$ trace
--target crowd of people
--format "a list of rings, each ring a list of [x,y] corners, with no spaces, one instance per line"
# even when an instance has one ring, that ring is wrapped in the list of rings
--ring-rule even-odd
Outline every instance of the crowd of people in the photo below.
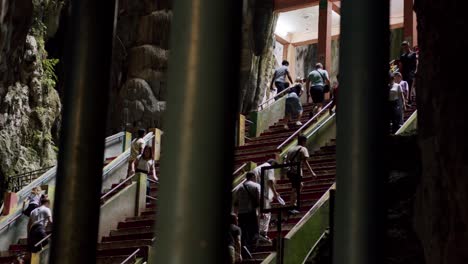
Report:
[[[40,251],[44,246],[48,244],[47,240],[42,241],[51,231],[51,226],[53,222],[52,217],[52,213],[50,208],[51,202],[40,186],[36,186],[31,191],[24,204],[23,214],[29,218],[27,226],[27,245],[28,251],[34,253]],[[146,134],[145,129],[138,129],[137,136],[131,143],[131,151],[129,160],[128,171],[129,175],[136,173],[144,173],[148,175],[148,179],[152,179],[158,182],[158,177],[156,176],[155,163],[153,156],[153,150],[151,146],[147,146],[145,140],[143,139]],[[148,182],[147,187],[147,195],[149,195],[150,186]],[[25,255],[25,258],[19,259],[20,263],[29,257]],[[40,241],[40,245],[36,246]]]
[[[232,263],[238,262],[244,257],[249,257],[249,251],[261,244],[270,244],[272,242],[268,235],[271,219],[271,212],[260,212],[260,207],[263,202],[263,209],[272,209],[272,202],[277,201],[281,206],[286,204],[278,192],[276,182],[275,169],[270,167],[280,164],[276,159],[270,159],[246,174],[245,181],[234,189],[233,194],[233,210],[230,231],[229,229],[231,259]],[[285,173],[291,184],[291,191],[289,206],[297,206],[297,192],[301,189],[303,185],[301,180],[303,176],[302,165],[306,165],[306,167],[311,173],[314,178],[316,175],[308,162],[309,153],[306,147],[307,138],[303,135],[298,135],[298,145],[289,150],[285,159],[285,164],[299,164],[299,171],[297,166],[289,166],[287,172]],[[296,210],[289,210],[287,216],[300,213]],[[263,189],[263,201],[261,193]],[[264,186],[259,185],[263,182]]]
[[[404,121],[404,112],[408,107],[412,106],[415,95],[415,77],[417,69],[417,53],[412,50],[408,42],[404,41],[401,45],[402,49],[402,53],[399,60],[393,60],[389,75],[389,87],[388,110],[388,114],[390,121],[390,129],[392,134],[396,133],[402,125]]]
[[[321,63],[317,63],[314,69],[308,74],[307,78],[296,77],[294,84],[289,69],[289,62],[284,60],[281,66],[275,70],[270,86],[270,90],[277,95],[275,97],[276,100],[284,96],[286,97],[285,104],[286,108],[285,113],[284,129],[289,129],[289,125],[292,121],[297,126],[302,126],[301,118],[303,114],[303,107],[300,99],[305,89],[307,96],[307,103],[313,102],[315,104],[313,110],[309,114],[310,118],[322,109],[326,93],[330,93],[330,97],[335,97],[338,87],[337,81],[330,90],[330,79],[328,71],[326,71]]]

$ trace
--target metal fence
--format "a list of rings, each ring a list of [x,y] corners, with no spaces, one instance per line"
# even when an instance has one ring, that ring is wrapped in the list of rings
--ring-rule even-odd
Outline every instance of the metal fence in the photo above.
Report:
[[[7,189],[8,190],[12,192],[17,192],[28,185],[33,181],[38,178],[52,168],[54,166],[49,166],[51,167],[42,168],[38,170],[28,172],[8,177],[6,181]]]

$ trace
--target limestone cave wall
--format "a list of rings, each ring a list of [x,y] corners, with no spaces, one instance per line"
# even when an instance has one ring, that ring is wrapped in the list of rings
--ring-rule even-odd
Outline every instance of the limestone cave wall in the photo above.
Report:
[[[166,107],[167,87],[167,65],[169,54],[169,36],[172,17],[171,0],[145,1],[120,0],[116,39],[114,45],[114,55],[112,67],[111,91],[110,98],[111,103],[108,119],[108,135],[125,129],[132,131],[135,127],[153,127],[164,128],[164,112]],[[273,14],[273,0],[244,0],[243,17],[243,29],[239,111],[246,113],[257,108],[266,94],[269,93],[269,84],[275,67],[274,48],[274,30],[278,14]]]
[[[57,151],[56,146],[57,136],[52,131],[58,131],[60,119],[61,102],[55,87],[57,79],[54,68],[58,60],[48,57],[45,47],[45,43],[48,37],[54,35],[58,25],[58,17],[65,1],[55,0],[0,0],[0,177],[0,193],[2,193],[5,178],[12,175],[41,168],[55,164]]]
[[[137,1],[131,0],[120,0],[116,37],[114,44],[114,53],[112,67],[110,102],[110,109],[108,119],[108,134],[137,127],[147,128],[152,127],[163,128],[163,114],[166,108],[167,86],[167,66],[169,54],[169,45],[170,27],[172,18],[171,1],[163,0],[154,1],[148,0]]]
[[[269,87],[276,63],[274,55],[274,45],[275,41],[274,32],[278,15],[273,13],[273,0],[244,0],[243,7],[242,39],[240,83],[240,95],[239,108],[241,113],[247,113],[258,108],[266,93],[269,93]]]
[[[310,72],[315,69],[315,64],[320,61],[317,60],[318,44],[313,44],[301,46],[296,47],[296,58],[295,71],[297,76],[303,77],[307,77]],[[331,51],[332,63],[331,67],[326,67],[326,69],[329,73],[332,82],[336,80],[336,77],[339,72],[339,39],[332,39]]]

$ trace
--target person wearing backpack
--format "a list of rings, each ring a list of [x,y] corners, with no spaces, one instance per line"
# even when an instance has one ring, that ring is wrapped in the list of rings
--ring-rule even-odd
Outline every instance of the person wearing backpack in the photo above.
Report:
[[[324,100],[324,93],[330,92],[330,84],[329,75],[327,71],[323,69],[323,65],[321,63],[317,63],[314,70],[309,73],[306,84],[307,98],[307,103],[309,103],[312,97],[312,102],[316,104],[313,109],[312,115],[316,114],[322,109]]]
[[[233,196],[234,210],[238,216],[239,227],[241,228],[242,232],[242,244],[248,247],[255,245],[259,236],[259,223],[258,219],[257,210],[260,204],[260,195],[261,189],[260,184],[255,182],[255,174],[252,172],[248,172],[246,175],[246,180],[241,184],[234,190],[234,198]]]
[[[307,142],[307,137],[303,135],[299,135],[297,141],[298,141],[298,145],[288,150],[286,158],[286,163],[295,163],[300,162],[300,168],[298,172],[297,166],[292,166],[287,172],[287,176],[291,183],[292,190],[291,191],[291,197],[290,204],[296,206],[297,204],[297,190],[302,188],[303,185],[301,181],[303,176],[302,165],[305,164],[311,173],[313,177],[317,177],[307,160],[309,157],[308,149],[305,147]],[[295,214],[299,213],[296,209],[289,212]]]

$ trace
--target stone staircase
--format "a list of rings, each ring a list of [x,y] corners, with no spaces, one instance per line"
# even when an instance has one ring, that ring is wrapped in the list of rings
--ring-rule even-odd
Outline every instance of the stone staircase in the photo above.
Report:
[[[306,166],[303,167],[304,172],[304,176],[303,180],[304,186],[301,193],[299,214],[289,216],[282,224],[282,229],[281,236],[284,237],[304,216],[314,205],[327,190],[332,186],[335,181],[336,169],[336,145],[334,139],[325,146],[310,155],[309,162],[312,168],[317,175],[317,178],[313,178],[311,174],[306,168]],[[251,252],[254,259],[244,259],[243,263],[260,263],[271,253],[277,250],[273,244],[269,245],[263,245],[253,249]],[[282,198],[287,202],[290,198],[291,186],[288,179],[277,180],[277,190]],[[276,224],[276,215],[272,212],[272,219],[269,230],[268,236],[273,240],[277,238],[278,234]],[[273,202],[272,207],[276,206]]]
[[[149,251],[154,241],[154,226],[156,218],[157,202],[158,201],[148,198],[146,204],[146,209],[142,212],[140,216],[132,217],[127,218],[119,223],[116,229],[111,231],[108,236],[103,237],[101,243],[98,244],[97,253],[98,257],[96,263],[101,264],[120,264],[124,260],[131,255],[139,248],[139,252],[127,263],[141,263],[147,260]],[[154,183],[150,183],[150,196],[157,199],[158,186]]]

